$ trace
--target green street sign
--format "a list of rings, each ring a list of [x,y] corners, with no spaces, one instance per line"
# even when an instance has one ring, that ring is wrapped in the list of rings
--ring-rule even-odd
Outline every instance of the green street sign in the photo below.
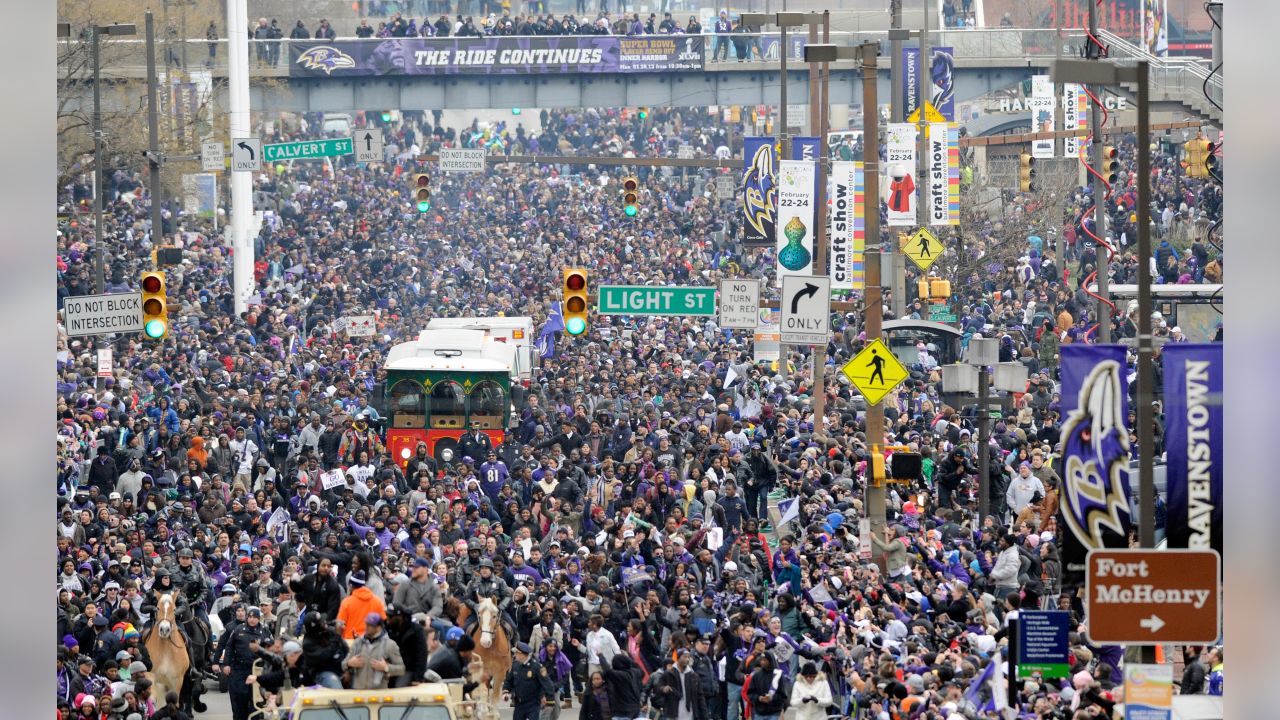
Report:
[[[931,313],[929,317],[929,321],[946,323],[949,322],[954,322],[958,319],[955,314],[948,312],[944,313]]]
[[[598,312],[603,315],[658,315],[681,316],[713,316],[717,314],[716,287],[640,286],[606,286],[598,287]]]
[[[308,141],[301,141],[263,145],[265,161],[270,162],[287,160],[310,159],[339,156],[353,154],[353,143],[350,137]]]

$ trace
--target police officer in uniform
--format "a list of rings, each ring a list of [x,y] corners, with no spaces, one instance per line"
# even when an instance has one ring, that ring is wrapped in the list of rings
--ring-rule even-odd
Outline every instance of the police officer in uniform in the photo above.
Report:
[[[532,649],[527,643],[519,642],[515,644],[515,661],[503,684],[504,699],[514,704],[513,720],[538,720],[541,708],[554,697],[555,688],[545,668],[532,658]]]
[[[252,687],[246,680],[253,674],[253,663],[260,649],[268,647],[272,642],[272,635],[261,623],[262,612],[258,607],[251,607],[247,610],[245,623],[232,630],[223,646],[221,655],[215,658],[216,663],[221,665],[223,674],[228,678],[228,692],[234,720],[247,720],[254,709]]]

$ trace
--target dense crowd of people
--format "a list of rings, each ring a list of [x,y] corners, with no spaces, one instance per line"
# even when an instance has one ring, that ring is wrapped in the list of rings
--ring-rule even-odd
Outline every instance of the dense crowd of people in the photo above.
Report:
[[[440,128],[440,118],[409,113],[386,131],[390,163],[270,166],[255,180],[255,202],[266,214],[256,245],[256,300],[245,314],[233,312],[229,252],[207,222],[168,207],[162,230],[151,226],[143,180],[128,166],[107,174],[108,287],[132,288],[161,231],[183,254],[167,271],[173,326],[164,342],[115,337],[112,377],[98,379],[92,343],[60,333],[57,376],[57,697],[61,718],[181,718],[182,698],[155,697],[144,637],[164,595],[217,631],[204,659],[230,695],[236,720],[248,717],[252,685],[371,688],[465,675],[475,644],[448,609],[492,595],[509,625],[521,673],[512,674],[518,718],[580,703],[582,718],[664,718],[985,717],[994,703],[990,670],[1007,640],[1006,619],[1019,608],[1060,608],[1072,614],[1070,677],[1029,679],[1017,687],[1024,711],[1040,718],[1117,717],[1123,652],[1087,641],[1078,589],[1063,586],[1060,554],[1057,347],[1089,340],[1097,304],[1079,287],[1098,259],[1075,220],[1089,193],[1077,188],[1070,198],[1016,197],[997,218],[965,211],[965,244],[943,260],[957,271],[954,303],[966,336],[1000,337],[1002,359],[1028,363],[1032,379],[993,429],[990,447],[978,447],[973,409],[943,403],[935,349],[922,344],[908,381],[885,401],[886,439],[865,435],[865,403],[836,372],[867,340],[857,313],[837,315],[828,348],[826,418],[812,414],[813,370],[802,347],[779,363],[755,361],[752,338],[702,319],[594,317],[587,337],[560,338],[517,403],[518,425],[500,442],[445,464],[422,454],[402,463],[385,452],[375,394],[389,347],[416,336],[430,318],[504,314],[546,320],[564,266],[588,267],[592,283],[704,285],[738,274],[773,279],[774,251],[741,247],[734,204],[717,201],[709,176],[641,171],[641,215],[624,217],[614,170],[571,164],[571,154],[665,155],[686,141],[706,152],[740,152],[744,129],[701,111],[654,108],[647,118],[617,110],[543,111],[538,132],[499,127]],[[1161,277],[1221,277],[1221,257],[1197,221],[1221,216],[1221,189],[1181,177],[1170,156],[1158,157],[1156,200],[1173,209]],[[436,177],[431,211],[420,214],[408,201],[412,155],[460,145],[564,155],[565,164],[505,165],[501,172]],[[871,443],[911,445],[924,457],[920,478],[892,489],[871,560],[860,537]],[[95,244],[89,223],[64,220],[57,231],[59,298],[90,293]],[[1135,268],[1127,176],[1107,201],[1117,237],[1113,281],[1122,282]],[[1186,648],[1183,693],[1223,692],[1223,649]],[[990,453],[991,515],[977,518],[977,453]],[[374,313],[378,331],[368,338],[334,331],[337,317]],[[276,140],[315,135],[320,117],[275,123]],[[88,178],[62,188],[61,203],[71,209],[91,196]],[[768,507],[794,498],[799,516],[783,524]],[[336,468],[346,484],[325,491],[316,478]],[[1123,306],[1113,321],[1119,338],[1133,331]]]

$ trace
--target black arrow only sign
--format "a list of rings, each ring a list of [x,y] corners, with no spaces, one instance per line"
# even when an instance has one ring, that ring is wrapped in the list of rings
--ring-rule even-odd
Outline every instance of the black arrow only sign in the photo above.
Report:
[[[802,297],[806,296],[813,297],[820,288],[812,283],[806,283],[804,287],[793,296],[791,304],[791,314],[797,314],[799,303]]]
[[[255,157],[255,153],[253,147],[245,142],[241,141],[236,145],[243,150],[249,153],[249,159],[254,161]]]
[[[364,138],[366,141],[366,151],[371,151],[371,147],[372,137],[371,133],[367,132]]]

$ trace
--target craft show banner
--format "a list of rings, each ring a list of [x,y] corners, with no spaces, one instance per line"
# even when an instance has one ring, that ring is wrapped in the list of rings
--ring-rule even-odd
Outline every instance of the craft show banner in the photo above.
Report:
[[[863,162],[835,161],[832,165],[830,208],[828,216],[830,253],[829,264],[833,294],[837,291],[863,291],[865,282],[863,260],[865,249],[864,185]]]
[[[1168,498],[1167,535],[1168,547],[1223,551],[1223,409],[1222,405],[1224,348],[1222,344],[1193,344],[1169,343],[1162,348],[1166,428],[1164,445],[1167,455],[1166,473]]]
[[[935,226],[958,225],[960,221],[959,202],[959,135],[958,125],[954,123],[930,123],[928,127],[928,161],[929,224]]]
[[[1133,524],[1129,509],[1130,484],[1129,479],[1130,445],[1127,424],[1127,383],[1126,347],[1119,345],[1068,344],[1061,347],[1062,464],[1058,472],[1063,481],[1058,522],[1063,564],[1063,590],[1083,586],[1087,552],[1093,548],[1128,548],[1127,536]]]
[[[342,40],[330,42],[290,42],[290,75],[294,77],[322,77],[430,75],[503,75],[701,71],[704,65],[705,45],[702,36],[639,37],[589,36],[537,37],[437,38],[393,38],[381,40]]]

